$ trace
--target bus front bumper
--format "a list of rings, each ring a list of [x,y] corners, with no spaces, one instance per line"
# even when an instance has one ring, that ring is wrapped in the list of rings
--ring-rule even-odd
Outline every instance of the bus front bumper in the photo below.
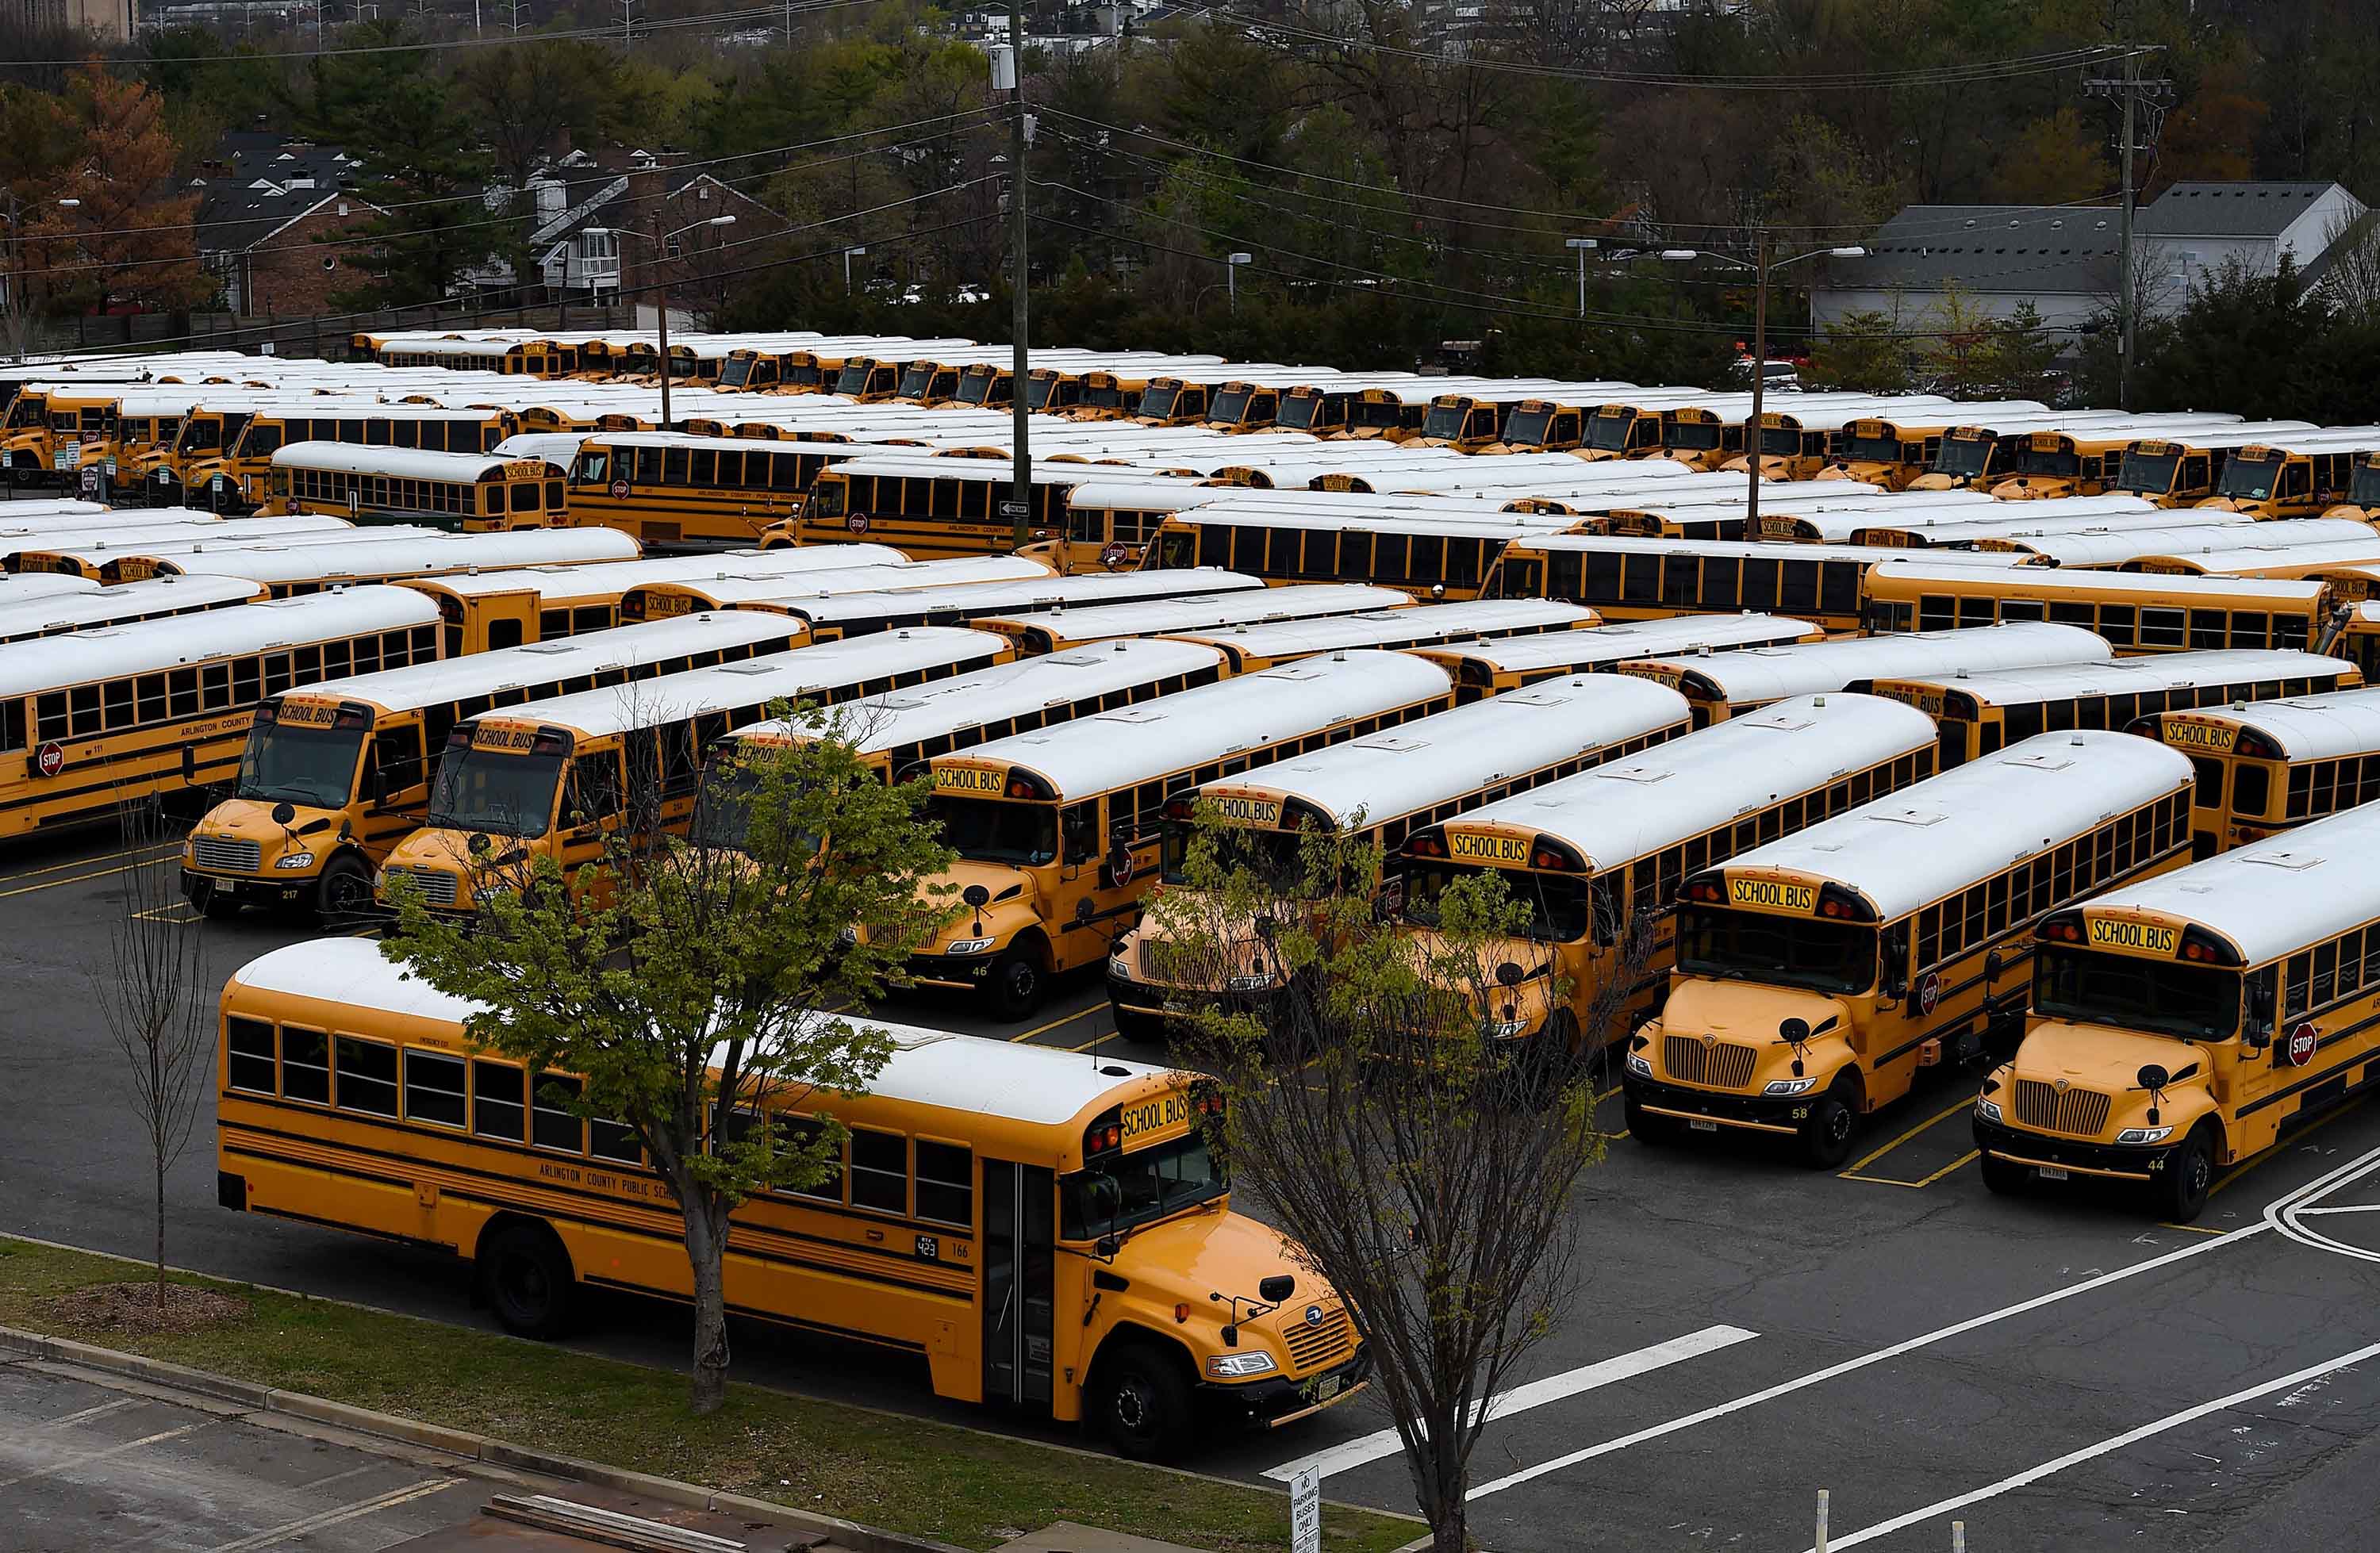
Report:
[[[1210,1417],[1228,1426],[1275,1428],[1299,1421],[1343,1402],[1367,1389],[1371,1376],[1371,1358],[1367,1344],[1337,1366],[1301,1380],[1280,1377],[1234,1384],[1202,1380],[1196,1383],[1197,1399]]]
[[[2008,1162],[2039,1170],[2142,1183],[2162,1179],[2167,1162],[2174,1150],[2169,1147],[2120,1146],[2058,1138],[2029,1131],[2022,1131],[1975,1116],[1971,1122],[1977,1150]]]
[[[905,961],[905,972],[909,980],[921,985],[965,990],[978,990],[984,986],[991,967],[1002,957],[997,951],[970,955],[913,954]]]
[[[1776,1134],[1799,1134],[1820,1095],[1815,1092],[1795,1097],[1750,1096],[1673,1085],[1631,1074],[1623,1075],[1623,1088],[1630,1101],[1648,1113],[1682,1122],[1694,1131],[1711,1131],[1723,1128]]]
[[[293,904],[310,896],[319,882],[319,873],[290,874],[273,879],[253,875],[215,873],[187,867],[181,872],[181,891],[184,897],[194,908],[201,905],[206,898],[216,897],[251,904]]]

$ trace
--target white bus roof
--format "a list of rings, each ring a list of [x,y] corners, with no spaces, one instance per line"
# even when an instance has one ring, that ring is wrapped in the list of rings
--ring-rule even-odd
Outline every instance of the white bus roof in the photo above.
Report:
[[[1143,1090],[1148,1080],[1168,1078],[1171,1069],[1105,1056],[1094,1062],[1058,1048],[1010,1042],[868,1018],[852,1018],[855,1027],[886,1032],[894,1049],[867,1087],[871,1096],[957,1112],[1050,1126],[1069,1122],[1121,1092]],[[248,991],[319,1001],[325,1005],[449,1025],[459,1040],[465,1024],[483,1005],[440,991],[383,953],[378,940],[331,937],[295,943],[262,953],[232,974],[230,984]],[[820,1099],[819,1110],[834,1110],[832,1099]]]
[[[14,605],[30,601],[97,592],[104,586],[96,579],[75,575],[56,573],[18,573],[0,575],[0,605]]]
[[[1175,638],[1223,647],[1245,661],[1372,647],[1399,648],[1543,631],[1565,634],[1597,620],[1594,610],[1556,601],[1512,599],[1424,605],[1275,623],[1243,624],[1206,631],[1172,634]]]
[[[605,528],[531,529],[456,535],[427,530],[411,537],[329,544],[311,543],[183,553],[164,557],[161,565],[181,573],[249,576],[266,583],[322,580],[417,577],[487,567],[512,568],[533,564],[626,560],[639,556],[640,547],[633,538]]]
[[[722,576],[801,576],[816,572],[832,572],[866,565],[907,564],[903,553],[888,546],[855,543],[808,547],[710,552],[698,555],[649,556],[626,561],[529,566],[417,579],[438,592],[465,597],[525,591],[569,596],[618,592],[644,584]]]
[[[215,537],[229,540],[244,536],[269,537],[298,533],[319,533],[351,530],[354,527],[347,519],[330,515],[302,514],[281,517],[254,517],[228,520],[186,509],[169,508],[140,513],[89,515],[57,515],[54,520],[36,517],[18,526],[0,519],[0,540],[24,541],[14,548],[43,548],[47,541],[71,543],[172,536]]]
[[[1731,705],[1762,704],[1791,696],[1840,690],[1860,680],[1912,678],[1957,672],[1978,672],[2070,662],[2107,661],[2114,650],[2102,636],[2079,626],[2034,622],[2019,622],[1968,628],[1895,634],[1751,649],[1706,656],[1671,656],[1622,664],[1621,673],[1657,668],[1675,672],[1682,680]]]
[[[2164,435],[2144,435],[2125,445],[2128,456],[2143,443],[2165,443],[2179,452],[2227,450],[2266,442],[2275,437],[2319,430],[2312,423],[2299,420],[2282,419],[2223,424],[2205,429],[2192,429]]]
[[[1913,423],[1926,416],[1925,424],[1949,424],[1960,407],[1952,401],[1929,395],[1912,395],[1897,399],[1814,406],[1797,406],[1790,395],[1779,395],[1764,404],[1763,415],[1780,417],[1779,428],[1805,431],[1840,431],[1857,420],[1903,411],[1902,419]]]
[[[222,516],[187,507],[101,509],[83,511],[50,511],[38,509],[21,514],[13,509],[17,504],[0,504],[0,537],[30,536],[64,532],[98,532],[172,525],[218,527],[227,522]],[[257,519],[231,520],[249,523]]]
[[[200,613],[123,625],[0,646],[0,696],[18,696],[221,658],[257,653],[332,637],[436,625],[439,618],[435,603],[417,594],[393,588],[364,587],[212,610]]]
[[[1261,580],[1217,568],[1184,568],[1080,575],[898,590],[874,590],[783,601],[783,609],[821,625],[953,611],[964,612],[970,619],[1004,618],[1012,612],[1100,607],[1111,602],[1200,599],[1257,594],[1266,591]],[[757,607],[777,607],[765,601]]]
[[[2077,731],[2039,734],[1723,861],[1726,871],[1775,869],[1841,883],[1863,896],[1887,923],[2089,831],[2110,819],[2190,787],[2193,770],[2189,758],[2158,743],[2119,732]]]
[[[1826,561],[1847,561],[1883,565],[1898,564],[1909,552],[1903,549],[1811,543],[1782,544],[1772,542],[1585,534],[1539,534],[1525,540],[1525,549],[1550,553],[1568,551],[1621,554],[1670,555],[1763,560],[1787,564]],[[1929,562],[1961,572],[2030,564],[2030,556],[1967,551],[1938,553],[1928,552]]]
[[[2202,591],[2229,599],[2255,599],[2276,605],[2309,605],[2321,596],[2322,584],[2309,581],[2055,568],[2035,565],[2011,579],[2044,596],[2091,593],[2137,597],[2164,593],[2184,595]],[[1887,581],[1921,585],[1930,582],[1948,584],[1973,582],[1979,573],[1965,558],[2003,552],[1928,551],[1923,560],[1906,559],[1888,561],[1870,572],[1869,586]]]
[[[790,627],[786,621],[735,612],[719,612],[576,634],[556,640],[527,644],[315,684],[284,692],[283,696],[364,701],[387,711],[414,710],[690,655],[784,639]]]
[[[986,743],[944,758],[978,764],[1021,767],[1045,778],[1063,800],[1134,784],[1337,723],[1370,717],[1449,693],[1451,680],[1442,668],[1394,652],[1357,651],[1327,660],[1301,661],[1044,729]]]
[[[617,686],[529,701],[480,713],[480,719],[563,726],[584,737],[600,737],[667,722],[779,700],[796,702],[820,691],[956,663],[987,662],[1008,648],[998,636],[963,628],[925,626],[839,640]]]
[[[1176,640],[1114,640],[999,664],[894,691],[869,702],[848,733],[856,751],[868,753],[915,744],[1063,704],[1220,666],[1220,651]],[[768,721],[739,730],[733,737],[789,737],[802,731],[783,721]]]
[[[1773,614],[1746,613],[1735,615],[1708,614],[1616,623],[1572,630],[1442,645],[1420,649],[1437,662],[1478,662],[1492,672],[1525,673],[1542,669],[1601,669],[1627,661],[1707,648],[1723,651],[1754,646],[1799,642],[1821,630],[1812,623]]]
[[[2317,427],[2309,431],[2277,434],[2253,445],[2286,454],[2303,453],[2350,453],[2380,450],[2380,426]]]
[[[128,556],[160,559],[192,554],[233,555],[295,546],[322,547],[437,537],[440,531],[422,527],[395,526],[358,528],[336,519],[338,527],[323,528],[307,527],[232,535],[222,529],[195,526],[176,529],[80,539],[67,542],[39,537],[23,540],[6,559],[13,564],[33,555],[62,557],[94,565]],[[266,523],[278,524],[287,520],[271,519]]]
[[[1045,581],[1054,575],[1048,565],[1015,555],[956,556],[934,561],[885,563],[795,574],[713,570],[711,575],[649,586],[687,592],[718,608],[743,603],[808,599],[844,593],[896,591],[985,582]]]
[[[1970,698],[1980,707],[2003,707],[2083,697],[2134,695],[2146,692],[2300,677],[2325,683],[2358,672],[2353,664],[2340,658],[2285,649],[2221,649],[2161,653],[2088,663],[2054,664],[1973,673],[1876,674],[1874,682],[1937,687]]]
[[[1087,641],[1109,637],[1178,634],[1235,624],[1281,621],[1407,607],[1412,600],[1397,590],[1360,584],[1305,584],[1195,599],[1174,598],[1009,615],[992,613],[980,621],[1020,631],[1047,630],[1060,640]]]
[[[2166,913],[2206,927],[2233,942],[2249,965],[2269,961],[2334,936],[2349,927],[2380,916],[2380,871],[2370,865],[2380,853],[2380,805],[2366,805],[2322,819],[2147,880],[2120,887],[2084,903],[2085,909]]]
[[[2380,532],[2364,524],[2362,537],[2325,540],[2265,542],[2261,530],[2276,525],[2261,522],[2250,528],[2226,531],[2200,545],[2134,557],[2124,564],[2127,569],[2143,570],[2157,565],[2185,568],[2202,575],[2253,575],[2278,567],[2313,568],[2326,564],[2380,564]]]
[[[1874,408],[1852,419],[1856,420],[1876,420],[1891,426],[1950,426],[1965,424],[1987,424],[1998,419],[2046,413],[2049,407],[2038,401],[2020,400],[1976,402],[1948,400],[1912,402],[1912,413],[1897,413],[1893,407]]]
[[[1472,810],[1446,823],[1458,829],[1495,823],[1550,834],[1572,849],[1597,874],[1708,831],[1745,812],[1904,755],[1935,747],[1936,722],[1914,708],[1876,697],[1831,694],[1791,698],[1656,746],[1634,759],[1601,767]]]
[[[1584,674],[1547,681],[1201,785],[1198,794],[1261,792],[1307,803],[1343,828],[1361,810],[1367,826],[1397,819],[1595,750],[1686,724],[1691,714],[1683,698],[1665,686],[1615,675]]]
[[[2191,710],[2186,715],[2194,722],[2215,722],[2239,730],[2256,732],[2275,743],[2288,760],[2321,759],[2380,752],[2380,686],[2370,686],[2310,696]]]
[[[261,601],[262,589],[248,578],[163,578],[115,585],[99,592],[22,597],[0,588],[0,638],[74,631],[161,610],[198,610],[241,601]]]
[[[2056,565],[2087,568],[2110,567],[2144,557],[2178,555],[2197,545],[2221,545],[2225,536],[2249,528],[2257,530],[2256,538],[2265,538],[2262,530],[2288,528],[2292,534],[2275,537],[2272,547],[2286,556],[2289,546],[2301,540],[2356,538],[2356,530],[2367,537],[2374,533],[2370,525],[2349,519],[2310,519],[2259,522],[2248,516],[2216,513],[2210,516],[2244,516],[2245,522],[2135,528],[2095,528],[2055,533],[2016,533],[1985,537],[1980,542],[1986,546],[2039,555]]]
[[[331,442],[310,441],[285,444],[272,454],[272,467],[452,482],[473,482],[492,475],[502,478],[506,461],[491,453],[455,453]]]

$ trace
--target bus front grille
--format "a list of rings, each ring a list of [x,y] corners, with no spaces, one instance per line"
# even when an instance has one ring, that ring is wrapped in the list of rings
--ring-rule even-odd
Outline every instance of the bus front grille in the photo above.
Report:
[[[252,874],[261,868],[261,844],[258,841],[200,835],[191,839],[192,866],[203,871]]]
[[[425,904],[435,906],[452,906],[457,902],[458,881],[454,874],[440,870],[396,866],[386,870],[393,877],[404,877],[411,880]]]
[[[2034,1129],[2083,1135],[2095,1135],[2103,1129],[2110,1110],[2112,1098],[2105,1093],[2082,1089],[2058,1090],[2053,1085],[2034,1080],[2018,1080],[2015,1086],[2014,1102],[2017,1118],[2023,1124]]]
[[[1671,1035],[1664,1039],[1663,1061],[1667,1075],[1677,1082],[1725,1088],[1740,1088],[1750,1083],[1757,1054],[1753,1047],[1731,1043],[1706,1046],[1699,1038]]]
[[[1303,1372],[1329,1366],[1341,1361],[1354,1348],[1352,1322],[1344,1307],[1325,1312],[1320,1321],[1310,1325],[1297,1318],[1284,1324],[1282,1335],[1293,1372]]]

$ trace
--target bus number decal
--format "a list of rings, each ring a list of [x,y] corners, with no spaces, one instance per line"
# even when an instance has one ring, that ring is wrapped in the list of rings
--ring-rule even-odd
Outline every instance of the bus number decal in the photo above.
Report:
[[[957,766],[934,767],[934,784],[936,789],[999,795],[1006,791],[1004,770]]]
[[[1187,1129],[1192,1112],[1187,1094],[1176,1093],[1139,1104],[1123,1108],[1121,1114],[1122,1142],[1127,1148],[1137,1140]]]
[[[1502,866],[1525,866],[1529,858],[1530,843],[1526,839],[1491,834],[1449,831],[1447,835],[1450,855],[1456,859],[1484,862]]]
[[[2089,940],[2093,947],[2112,949],[2139,953],[2170,955],[2174,953],[2178,939],[2178,928],[2148,923],[2091,916],[2088,920]]]
[[[1238,796],[1218,795],[1208,799],[1217,817],[1227,821],[1242,825],[1269,826],[1278,825],[1282,807],[1280,801]]]
[[[2221,753],[2229,753],[2236,744],[2237,729],[2223,725],[2171,721],[2166,724],[2166,741],[2168,745]]]
[[[1736,905],[1808,913],[1815,911],[1816,892],[1813,886],[1765,880],[1729,878],[1730,903]]]

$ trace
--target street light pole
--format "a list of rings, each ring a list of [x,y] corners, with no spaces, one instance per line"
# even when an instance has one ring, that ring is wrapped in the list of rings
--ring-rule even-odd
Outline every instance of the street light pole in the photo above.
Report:
[[[843,266],[845,282],[846,297],[851,296],[853,289],[852,268],[851,261],[854,257],[864,257],[868,251],[865,246],[849,246],[843,249]]]
[[[1008,0],[1009,59],[1012,89],[1010,153],[1010,213],[1012,264],[1012,490],[1010,501],[1013,548],[1022,549],[1027,542],[1032,491],[1028,395],[1029,278],[1026,211],[1028,132],[1023,85],[1024,15],[1022,0]]]
[[[1599,247],[1597,239],[1572,237],[1565,240],[1565,245],[1574,252],[1577,261],[1577,302],[1579,318],[1584,321],[1586,315],[1586,254]]]
[[[668,330],[667,241],[704,227],[722,227],[735,224],[736,217],[730,213],[689,224],[666,234],[640,233],[625,228],[585,227],[584,236],[638,237],[656,243],[655,286],[659,302],[658,347],[661,369],[661,430],[671,430],[672,420],[670,400],[671,379]]]
[[[1233,252],[1226,255],[1227,286],[1227,299],[1231,312],[1236,313],[1236,269],[1252,261],[1252,254],[1245,252]]]

